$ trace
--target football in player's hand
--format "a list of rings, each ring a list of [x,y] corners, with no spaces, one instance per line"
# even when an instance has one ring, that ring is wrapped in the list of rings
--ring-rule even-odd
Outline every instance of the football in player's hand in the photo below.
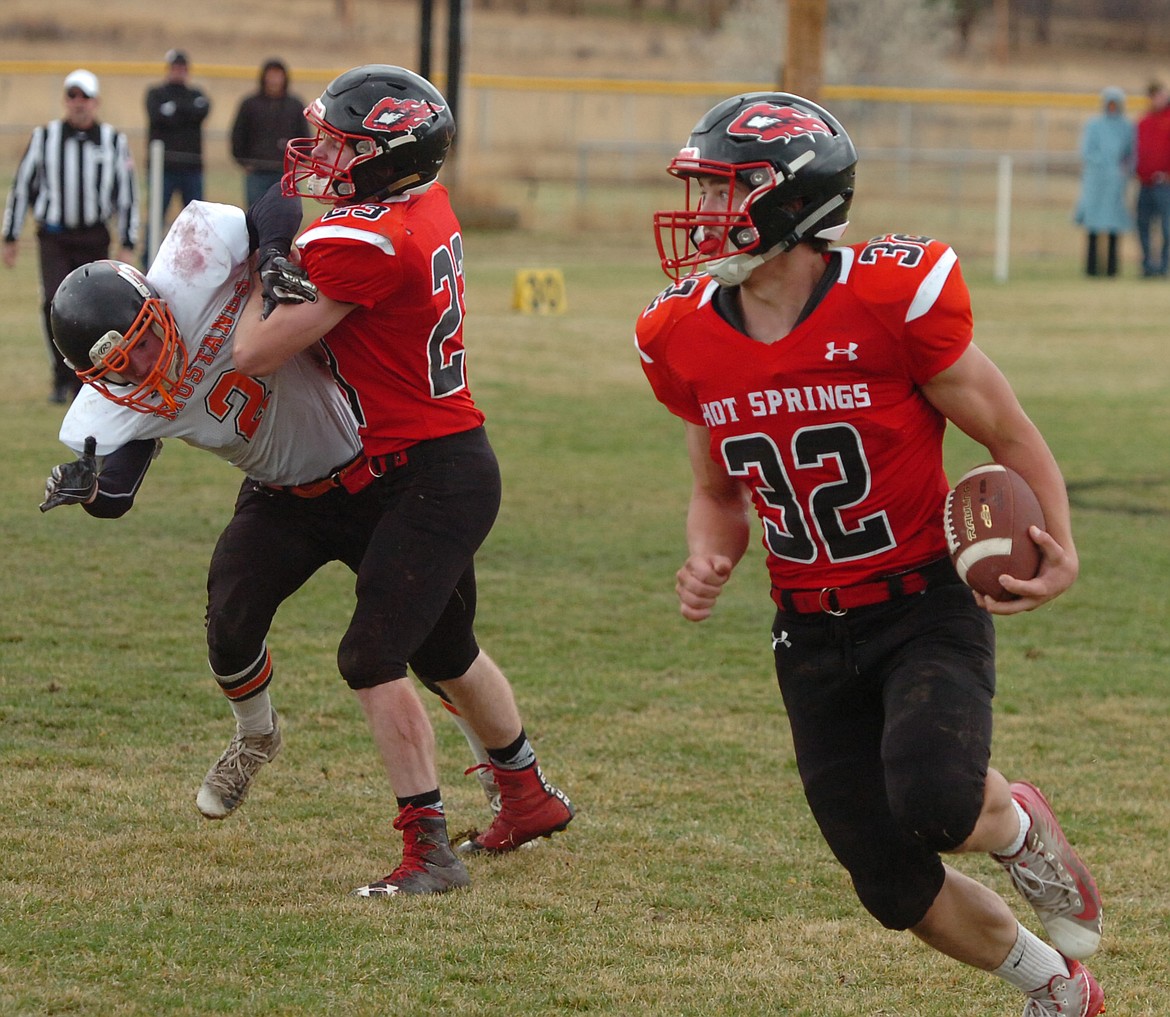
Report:
[[[999,582],[999,576],[1005,574],[1024,580],[1035,578],[1041,562],[1040,549],[1028,534],[1031,525],[1044,529],[1043,515],[1036,496],[1020,476],[1002,465],[991,463],[974,468],[963,475],[946,497],[944,523],[949,553],[961,579],[974,590],[998,600],[1013,599],[1014,595],[1005,591]]]

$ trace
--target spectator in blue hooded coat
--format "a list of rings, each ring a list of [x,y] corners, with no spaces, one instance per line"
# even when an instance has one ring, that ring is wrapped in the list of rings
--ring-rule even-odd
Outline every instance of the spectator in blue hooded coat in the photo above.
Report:
[[[1081,191],[1074,220],[1087,230],[1086,274],[1116,276],[1118,267],[1118,241],[1120,234],[1133,230],[1133,223],[1126,197],[1126,186],[1132,174],[1135,151],[1135,129],[1124,113],[1125,95],[1122,89],[1108,86],[1101,92],[1102,112],[1088,121],[1083,129],[1080,152],[1082,160]],[[1107,237],[1106,259],[1103,274],[1098,259],[1098,235]]]

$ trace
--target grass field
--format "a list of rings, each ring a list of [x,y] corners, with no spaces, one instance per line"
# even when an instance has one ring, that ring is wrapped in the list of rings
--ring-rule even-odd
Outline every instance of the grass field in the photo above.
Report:
[[[324,571],[282,610],[270,639],[277,670],[272,695],[286,722],[286,746],[237,817],[211,825],[194,811],[194,790],[231,732],[229,713],[207,670],[202,636],[203,576],[215,536],[228,518],[239,475],[210,456],[169,443],[126,519],[102,523],[74,509],[37,513],[45,473],[62,458],[37,321],[33,243],[14,272],[0,272],[0,347],[9,382],[0,393],[4,461],[0,516],[5,548],[0,586],[0,1014],[161,1017],[437,1014],[873,1017],[996,1017],[1019,1013],[1020,999],[1005,984],[937,957],[908,937],[885,932],[863,913],[820,839],[801,797],[768,648],[769,603],[759,547],[741,567],[711,621],[696,627],[679,618],[672,589],[689,486],[680,425],[654,402],[630,346],[634,316],[663,283],[646,232],[633,216],[609,232],[471,233],[466,240],[472,383],[505,470],[505,509],[480,558],[480,638],[509,674],[547,772],[580,806],[572,828],[537,850],[471,862],[473,888],[436,899],[371,901],[347,897],[349,888],[385,873],[398,857],[392,805],[358,707],[336,674],[334,651],[351,608],[351,577],[342,569]],[[1001,621],[996,763],[1010,776],[1042,784],[1097,875],[1107,902],[1106,939],[1093,967],[1109,995],[1109,1017],[1165,1017],[1170,930],[1167,576],[1170,572],[1168,287],[1138,279],[1082,280],[1071,244],[1067,260],[1019,264],[1009,286],[994,285],[986,258],[968,261],[980,343],[1001,363],[1062,460],[1072,493],[1083,578],[1062,600],[1031,615]],[[486,811],[460,734],[433,709],[452,830],[484,823]],[[546,265],[564,270],[570,309],[555,318],[516,314],[510,307],[514,271]],[[986,858],[963,858],[958,867],[1006,892],[1006,879]],[[955,475],[984,455],[953,437],[947,461]]]

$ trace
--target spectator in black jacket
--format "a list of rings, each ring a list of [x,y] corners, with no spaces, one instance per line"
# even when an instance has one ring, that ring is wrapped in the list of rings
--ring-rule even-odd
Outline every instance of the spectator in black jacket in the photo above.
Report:
[[[66,403],[77,393],[81,384],[53,343],[49,309],[58,285],[72,270],[92,261],[110,257],[110,224],[116,227],[120,261],[131,261],[139,224],[135,168],[126,133],[98,120],[99,80],[90,70],[76,69],[64,78],[64,117],[35,128],[17,170],[4,209],[2,231],[2,262],[8,269],[15,266],[25,219],[30,213],[36,225],[39,251],[43,324],[52,370],[51,402]]]
[[[231,130],[231,155],[245,172],[245,207],[250,207],[282,176],[285,147],[289,139],[307,136],[310,132],[303,112],[305,103],[300,97],[289,93],[289,73],[286,64],[278,58],[270,58],[261,66],[258,90],[241,101]]]
[[[189,62],[186,53],[173,48],[165,54],[166,79],[148,90],[145,101],[149,128],[148,133],[149,141],[161,140],[165,147],[163,163],[161,213],[164,220],[175,193],[179,192],[181,200],[180,210],[193,200],[203,200],[202,128],[210,110],[210,102],[204,92],[188,84]],[[146,257],[157,245],[148,235]]]

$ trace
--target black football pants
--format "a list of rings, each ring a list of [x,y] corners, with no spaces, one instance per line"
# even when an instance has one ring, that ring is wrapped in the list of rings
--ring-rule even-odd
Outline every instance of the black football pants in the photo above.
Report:
[[[341,561],[356,573],[379,514],[379,501],[370,487],[353,496],[340,487],[311,500],[271,489],[249,479],[244,482],[238,495],[233,516],[216,544],[208,574],[207,636],[210,666],[216,675],[227,676],[242,672],[259,658],[277,608],[319,570],[332,561]]]
[[[207,636],[211,669],[220,677],[242,673],[259,659],[276,609],[318,570],[333,561],[341,561],[357,574],[357,607],[338,654],[341,673],[353,688],[367,687],[406,676],[408,664],[432,690],[442,694],[433,682],[462,676],[480,653],[473,629],[477,599],[473,556],[494,522],[501,497],[498,464],[482,427],[472,431],[424,442],[408,450],[406,463],[355,495],[338,488],[312,500],[276,491],[248,479],[241,487],[233,517],[217,542],[208,575]]]
[[[352,688],[366,688],[406,676],[407,664],[428,684],[464,675],[479,653],[473,630],[476,607],[475,554],[491,529],[499,509],[502,488],[498,463],[482,426],[472,430],[422,442],[407,449],[405,461],[391,468],[372,485],[381,509],[357,574],[357,606],[338,652],[339,670]]]
[[[43,327],[52,374],[52,383],[55,390],[75,396],[82,383],[71,368],[67,365],[53,342],[51,326],[51,302],[61,282],[73,270],[91,262],[109,257],[110,235],[106,225],[56,230],[45,227],[38,228],[38,247],[40,267]]]
[[[828,845],[850,874],[861,903],[886,927],[905,930],[921,921],[943,885],[944,872],[939,853],[955,849],[969,837],[981,812],[990,755],[994,687],[994,630],[991,617],[974,603],[971,591],[955,581],[885,603],[850,610],[843,615],[776,613],[773,632],[777,676],[789,718],[798,766],[808,803]]]

